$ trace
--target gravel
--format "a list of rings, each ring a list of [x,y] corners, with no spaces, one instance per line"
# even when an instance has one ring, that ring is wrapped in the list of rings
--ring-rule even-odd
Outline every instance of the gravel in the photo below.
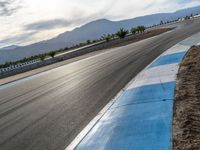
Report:
[[[173,129],[173,146],[174,150],[200,150],[200,46],[193,46],[188,52],[181,64],[180,67],[177,79],[177,82],[175,96],[174,108]]]

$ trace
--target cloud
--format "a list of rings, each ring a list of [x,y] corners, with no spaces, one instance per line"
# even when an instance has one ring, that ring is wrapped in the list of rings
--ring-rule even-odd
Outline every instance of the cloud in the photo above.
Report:
[[[20,7],[19,5],[15,5],[14,0],[0,0],[0,16],[9,16],[15,13]]]
[[[200,4],[200,0],[143,0],[141,3],[141,0],[129,0],[127,3],[123,0],[101,0],[97,1],[93,0],[31,0],[0,0],[0,39],[4,39],[0,43],[1,45],[5,44],[9,44],[11,45],[16,43],[27,44],[36,42],[51,38],[56,36],[61,33],[72,30],[75,28],[95,20],[105,18],[114,21],[122,20],[150,14],[159,13],[172,12],[177,10],[186,8],[196,6]],[[34,32],[39,32],[35,35]]]
[[[36,31],[40,30],[38,31],[52,29],[59,27],[64,27],[68,26],[73,22],[63,19],[53,19],[55,20],[50,20],[42,21],[26,25],[24,28],[26,30],[38,30]]]
[[[190,0],[177,0],[177,3],[182,4],[186,3],[190,3],[192,1]],[[193,1],[194,1],[195,0],[193,0]]]
[[[23,34],[11,36],[12,37],[8,37],[2,40],[0,40],[0,45],[1,47],[5,45],[9,45],[10,43],[14,43],[19,44],[23,42],[25,42],[31,40],[31,39],[34,35],[38,33],[39,32],[34,31],[34,32],[23,33]]]

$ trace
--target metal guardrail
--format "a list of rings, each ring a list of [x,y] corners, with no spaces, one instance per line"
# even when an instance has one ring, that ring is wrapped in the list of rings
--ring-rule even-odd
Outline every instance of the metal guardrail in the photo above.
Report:
[[[2,68],[0,69],[0,73],[8,72],[12,70],[18,69],[18,68],[30,65],[34,64],[40,61],[37,59],[35,60],[34,60],[27,62],[21,63],[14,65],[4,68]]]

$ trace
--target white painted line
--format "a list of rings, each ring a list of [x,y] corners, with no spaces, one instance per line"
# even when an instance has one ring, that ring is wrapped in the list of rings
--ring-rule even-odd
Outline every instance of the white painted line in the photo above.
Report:
[[[96,55],[85,58],[71,63],[55,68],[39,73],[28,77],[24,78],[11,82],[8,83],[0,86],[0,89],[4,89],[20,83],[28,80],[43,76],[49,73],[59,71],[57,70],[61,70],[67,67],[69,67],[75,64],[77,64],[85,61],[88,60],[92,59],[105,54],[110,53],[112,53],[110,52],[117,49],[112,49],[108,51],[106,51],[104,52]]]
[[[190,37],[186,39],[181,42],[180,43],[184,45],[192,46],[193,45],[197,45],[199,43],[200,39],[200,32],[197,33]]]
[[[169,82],[171,82],[175,81],[176,75],[166,75],[168,76],[164,76],[156,78],[148,79],[137,80],[127,89],[129,90],[131,89],[140,87],[154,84],[161,84]]]
[[[174,46],[165,52],[160,56],[163,56],[173,54],[181,52],[187,52],[188,50],[191,46],[184,45],[178,44]]]
[[[165,65],[155,67],[153,68],[149,68],[139,74],[136,79],[128,88],[128,90],[138,87],[139,87],[152,84],[164,83],[168,82],[175,81],[176,75],[178,71],[178,67],[179,68],[177,63],[173,64]]]
[[[76,49],[65,52],[61,53],[56,55],[56,57],[65,55],[66,54],[67,54],[80,50],[87,48],[91,48],[90,47],[106,42],[105,41],[101,41],[99,42],[98,42],[88,45],[78,48],[76,48]]]
[[[179,66],[178,68],[178,63],[172,63],[174,64],[170,64],[158,66],[151,68],[149,68],[142,73],[140,75],[137,79],[140,80],[140,79],[149,78],[156,78],[162,76],[172,75],[176,73],[177,73]]]

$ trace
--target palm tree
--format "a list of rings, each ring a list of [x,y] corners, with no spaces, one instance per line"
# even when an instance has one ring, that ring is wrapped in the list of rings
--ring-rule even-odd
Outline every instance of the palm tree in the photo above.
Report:
[[[133,27],[132,29],[131,27],[131,32],[132,34],[136,34],[137,30],[137,28]]]
[[[44,61],[46,57],[46,55],[45,54],[41,54],[39,57],[41,61]]]
[[[91,44],[91,42],[92,41],[88,40],[86,42],[87,45]]]
[[[4,64],[5,68],[11,66],[11,62],[7,62]]]
[[[92,40],[92,43],[96,43],[98,41],[96,40]]]
[[[69,50],[69,48],[67,47],[65,47],[64,50]]]
[[[123,29],[125,28],[121,28],[116,34],[118,37],[122,39],[126,37],[126,36],[129,32],[130,31]]]
[[[138,32],[144,32],[146,28],[143,26],[138,26],[137,28]]]
[[[190,19],[190,17],[188,16],[186,16],[185,19],[186,20]]]
[[[50,52],[49,54],[53,59],[55,56],[56,52],[54,51]]]
[[[114,39],[116,35],[115,34],[111,34],[111,38]]]
[[[106,35],[105,33],[102,37],[102,39],[106,41],[107,42],[108,42],[113,38],[112,35],[108,34]]]

